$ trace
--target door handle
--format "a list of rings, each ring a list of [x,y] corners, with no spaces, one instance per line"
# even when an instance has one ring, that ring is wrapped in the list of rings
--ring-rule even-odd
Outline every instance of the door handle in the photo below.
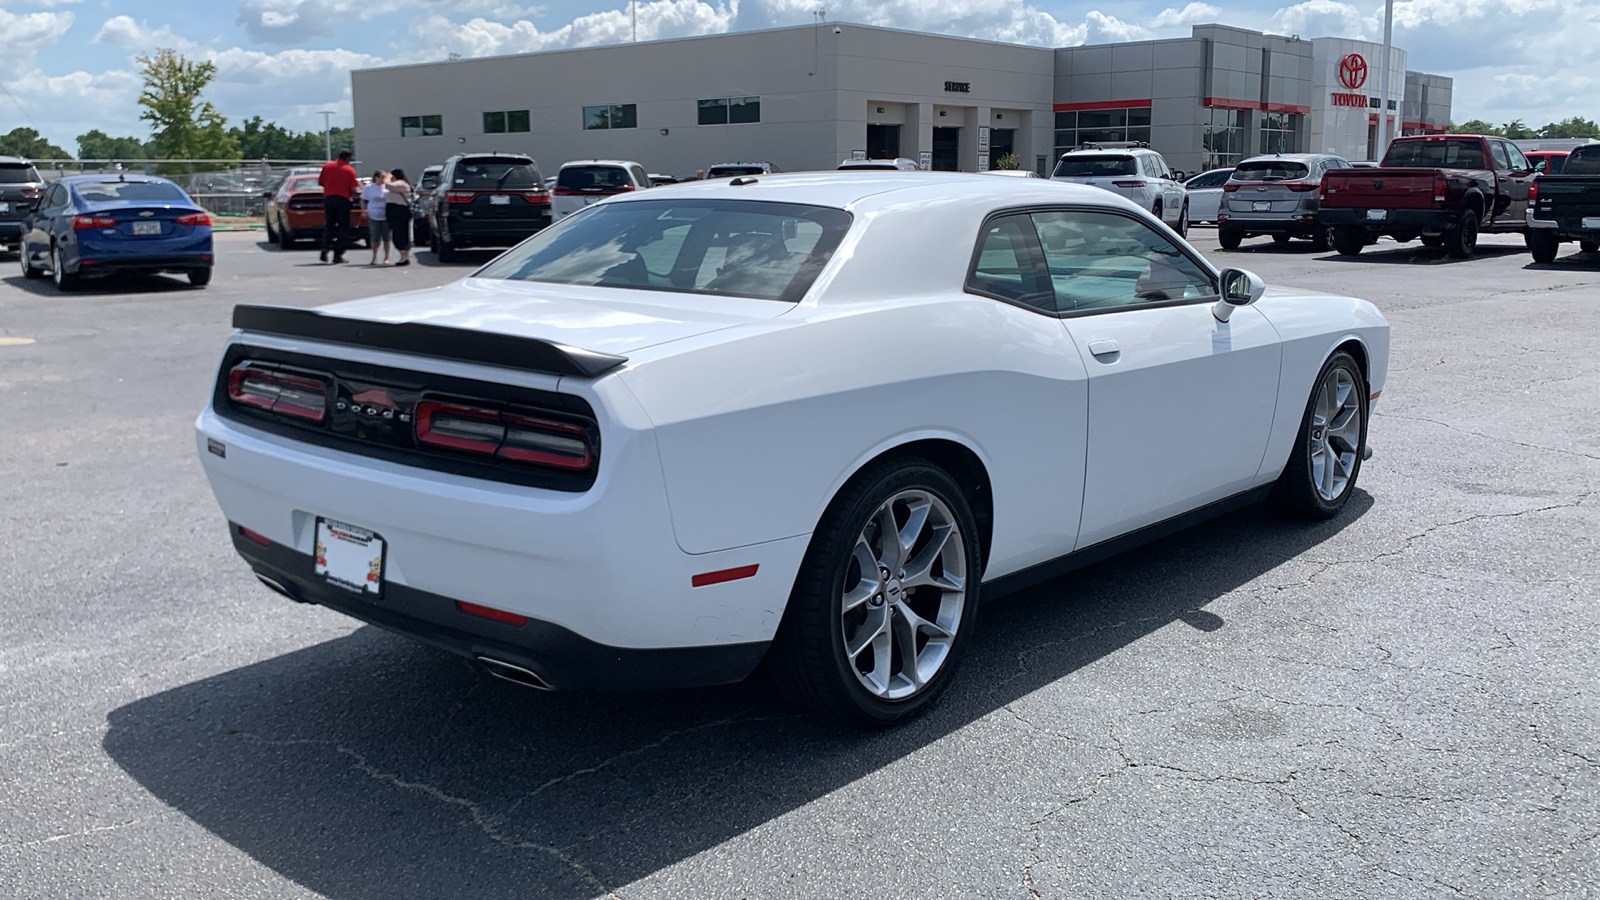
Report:
[[[1113,340],[1098,340],[1090,342],[1087,346],[1091,354],[1098,358],[1114,357],[1120,354],[1120,349],[1118,343]]]

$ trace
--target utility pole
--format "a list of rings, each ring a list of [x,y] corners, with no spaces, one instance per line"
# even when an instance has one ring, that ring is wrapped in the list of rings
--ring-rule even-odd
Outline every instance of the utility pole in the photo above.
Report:
[[[332,161],[331,142],[331,116],[335,114],[335,111],[318,111],[320,115],[324,116],[325,122],[324,132],[325,140],[325,160]]]
[[[1392,40],[1393,0],[1385,0],[1384,36],[1381,58],[1382,71],[1380,77],[1381,108],[1380,113],[1380,131],[1377,150],[1377,158],[1380,162],[1385,155],[1391,138],[1391,128],[1389,114]]]

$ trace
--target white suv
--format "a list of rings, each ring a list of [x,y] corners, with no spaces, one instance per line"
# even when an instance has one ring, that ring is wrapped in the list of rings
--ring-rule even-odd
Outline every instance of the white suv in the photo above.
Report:
[[[846,159],[837,168],[842,171],[880,170],[901,171],[921,171],[920,167],[916,161],[908,158],[887,158],[883,159]]]
[[[1101,144],[1063,154],[1051,179],[1095,186],[1120,194],[1155,214],[1181,235],[1186,235],[1189,220],[1187,191],[1159,153],[1141,144]]]
[[[590,160],[566,162],[562,165],[556,177],[551,199],[553,220],[558,221],[608,196],[650,188],[653,183],[642,166],[638,162],[622,160]]]

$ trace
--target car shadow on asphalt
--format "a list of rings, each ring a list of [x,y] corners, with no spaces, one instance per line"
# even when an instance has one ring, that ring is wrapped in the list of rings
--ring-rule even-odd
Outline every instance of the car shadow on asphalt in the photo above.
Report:
[[[759,680],[725,688],[630,694],[542,694],[493,679],[461,659],[372,628],[139,699],[110,712],[103,747],[122,769],[163,802],[282,876],[333,900],[391,900],[395,897],[520,896],[573,900],[604,893],[710,849],[892,764],[1031,693],[1177,622],[1226,639],[1227,623],[1206,605],[1311,549],[1360,519],[1374,501],[1359,489],[1340,518],[1310,525],[1286,522],[1257,507],[1243,510],[985,607],[960,675],[940,703],[921,718],[885,732],[861,732],[820,723],[783,706]],[[262,589],[261,603],[281,602]]]
[[[192,286],[183,275],[129,273],[95,278],[81,281],[72,290],[64,291],[57,288],[48,276],[41,279],[27,279],[19,273],[0,280],[9,285],[35,295],[63,298],[146,294],[155,293],[199,291],[204,289]]]
[[[453,268],[477,268],[489,262],[505,252],[505,249],[466,249],[456,251],[456,261],[449,263],[441,262],[436,254],[425,247],[419,251],[413,251],[412,260],[422,266]]]
[[[1528,254],[1528,250],[1521,245],[1479,244],[1475,249],[1472,256],[1465,259],[1455,259],[1447,256],[1442,248],[1431,248],[1414,241],[1404,244],[1387,244],[1381,247],[1368,246],[1358,256],[1344,256],[1331,252],[1316,258],[1323,261],[1362,264],[1454,265],[1459,264],[1469,264],[1475,260]]]

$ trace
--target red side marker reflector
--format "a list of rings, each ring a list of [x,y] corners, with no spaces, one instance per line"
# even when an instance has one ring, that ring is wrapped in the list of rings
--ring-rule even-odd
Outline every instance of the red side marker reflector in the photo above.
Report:
[[[456,601],[456,608],[463,613],[517,626],[521,626],[529,621],[528,617],[505,611],[463,601]]]
[[[705,586],[747,578],[754,576],[758,569],[757,563],[746,566],[738,567],[693,575],[690,581],[693,587]]]
[[[242,526],[239,529],[240,534],[246,538],[262,546],[270,546],[272,541],[264,535]]]
[[[1382,392],[1381,390],[1370,393],[1369,401],[1378,399]]]

